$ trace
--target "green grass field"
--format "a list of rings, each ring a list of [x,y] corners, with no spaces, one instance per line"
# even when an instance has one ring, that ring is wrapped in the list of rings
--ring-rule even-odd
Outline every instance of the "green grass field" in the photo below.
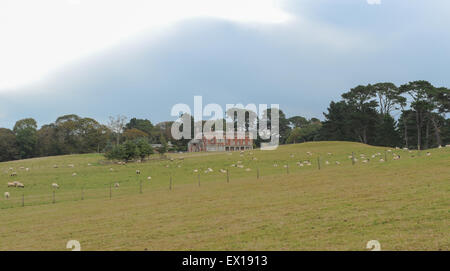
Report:
[[[120,165],[107,162],[98,154],[59,156],[0,163],[0,250],[66,250],[66,243],[73,239],[79,241],[83,250],[366,250],[366,243],[371,240],[379,240],[382,250],[450,250],[450,148],[435,149],[423,152],[398,150],[345,142],[317,142],[282,146],[276,151],[254,151],[227,153],[169,154],[170,160],[160,160],[157,155],[149,161]],[[7,187],[7,182],[21,181],[26,188]],[[358,160],[354,166],[349,158],[353,151]],[[52,183],[58,183],[60,188],[53,192]],[[393,160],[393,152],[401,156],[400,160]],[[229,170],[229,183],[225,174],[220,169]],[[3,197],[5,191],[10,193],[9,200]],[[362,154],[371,161],[364,164]],[[17,172],[17,177],[10,177],[11,172]],[[209,167],[214,171],[204,173]],[[300,160],[304,167],[296,165]],[[321,164],[319,171],[318,156]],[[114,188],[116,182],[120,187]]]

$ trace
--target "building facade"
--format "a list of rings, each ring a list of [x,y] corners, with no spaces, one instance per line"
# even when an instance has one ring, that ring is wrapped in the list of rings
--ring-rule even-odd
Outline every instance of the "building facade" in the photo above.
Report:
[[[253,139],[246,134],[245,137],[238,137],[235,133],[233,138],[227,138],[224,133],[221,139],[217,134],[218,132],[212,133],[214,134],[203,135],[202,139],[192,139],[188,144],[188,152],[205,152],[228,151],[234,151],[253,150]]]

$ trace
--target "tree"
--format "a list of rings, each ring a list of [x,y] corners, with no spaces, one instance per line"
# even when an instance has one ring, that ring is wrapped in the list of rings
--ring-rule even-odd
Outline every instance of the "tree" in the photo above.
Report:
[[[399,101],[403,100],[396,85],[392,83],[387,82],[383,83],[378,83],[373,86],[373,90],[376,94],[378,98],[379,109],[380,115],[390,115],[391,111],[397,109],[396,104],[397,106]]]
[[[161,146],[158,150],[158,151],[162,157],[168,150],[168,145],[166,140],[164,136],[162,134],[160,138],[161,140]]]
[[[124,151],[124,159],[127,160],[131,160],[140,156],[140,151],[137,145],[134,141],[128,140],[123,143]]]
[[[288,119],[288,120],[291,126],[291,127],[296,128],[300,128],[304,126],[309,124],[309,121],[305,118],[301,116],[295,116]]]
[[[377,126],[376,131],[377,131],[375,141],[375,145],[394,147],[398,146],[400,144],[401,140],[400,136],[396,128],[397,126],[396,122],[393,117],[388,114],[385,114],[380,122]]]
[[[151,145],[149,143],[147,139],[143,138],[140,138],[135,141],[137,146],[139,150],[139,155],[141,159],[143,159],[153,154],[153,149]]]
[[[20,158],[18,145],[17,144],[16,137],[13,131],[10,130],[5,128],[0,128],[0,162],[13,160],[18,159]]]
[[[320,140],[330,140],[353,141],[357,141],[358,139],[353,130],[351,122],[351,115],[354,107],[350,105],[344,101],[336,102],[332,101],[328,108],[328,113],[324,113],[325,120],[323,123],[322,129],[320,131]]]
[[[422,129],[425,115],[432,110],[433,106],[429,102],[427,99],[428,95],[432,92],[434,87],[428,82],[423,80],[421,81],[416,81],[410,82],[401,86],[400,89],[401,93],[405,93],[409,95],[412,99],[411,106],[415,111],[417,139],[417,149],[420,150],[422,141]]]
[[[301,142],[314,141],[319,134],[320,128],[321,130],[322,124],[319,122],[315,122],[305,125],[301,128],[298,127],[293,129],[290,133],[286,141],[286,143],[296,143]]]
[[[132,129],[127,129],[123,134],[123,135],[126,140],[134,140],[140,138],[148,138],[149,136],[148,134],[140,130],[135,128],[130,128]]]
[[[120,141],[121,135],[124,129],[126,120],[127,119],[125,116],[121,115],[118,115],[115,117],[110,116],[108,126],[114,134],[116,138],[116,145],[119,145]]]
[[[351,121],[351,125],[358,138],[362,143],[369,144],[370,142],[369,138],[369,133],[373,133],[374,124],[379,120],[377,113],[375,108],[379,105],[373,98],[375,97],[375,89],[372,85],[362,86],[360,85],[341,95],[346,103],[352,108],[349,118]]]
[[[28,118],[17,121],[13,130],[14,131],[19,148],[20,158],[29,158],[34,156],[37,140],[37,134],[36,136],[37,129],[37,125],[36,121],[32,118]]]
[[[133,118],[125,125],[125,130],[137,129],[141,131],[146,133],[149,137],[152,134],[154,127],[150,120],[145,119],[141,119]]]

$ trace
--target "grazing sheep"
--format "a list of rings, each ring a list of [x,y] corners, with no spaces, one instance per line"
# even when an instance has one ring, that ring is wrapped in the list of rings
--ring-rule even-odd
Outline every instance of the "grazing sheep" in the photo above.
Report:
[[[237,165],[238,168],[244,168],[244,166],[242,165]]]
[[[112,168],[109,169],[111,172],[115,170]]]
[[[442,147],[440,144],[438,148],[441,149]]]
[[[329,152],[327,154],[330,156],[333,154]]]
[[[252,170],[250,168],[246,168],[247,173],[248,172]]]
[[[13,172],[9,175],[12,177],[17,176],[17,173],[15,172]]]
[[[221,174],[222,173],[226,173],[226,170],[222,169],[220,169]]]
[[[120,184],[119,183],[115,183],[114,186],[114,188],[119,188]]]
[[[28,171],[31,169],[27,168],[24,170]]]
[[[150,176],[148,176],[147,179],[150,180],[153,178]]]
[[[450,148],[450,144],[449,144],[445,146],[448,148]]]
[[[141,173],[140,170],[136,170],[136,174],[140,174]]]
[[[72,176],[77,176],[77,173],[73,173]]]
[[[309,152],[305,152],[310,156],[312,156],[312,153],[308,151]]]
[[[74,164],[69,164],[68,167],[74,168]]]
[[[16,185],[16,183],[14,182],[8,182],[7,185],[9,187],[15,187]]]
[[[278,167],[278,164],[273,164],[274,167]]]
[[[199,171],[196,169],[194,169],[194,173],[197,173]],[[233,166],[234,166],[234,165],[233,164]]]
[[[258,159],[256,157],[252,157],[254,158],[252,159],[256,161]]]
[[[328,165],[330,164],[329,161],[326,161],[325,164]]]
[[[58,166],[57,165],[53,165],[53,168],[58,168]]]
[[[52,187],[55,189],[59,189],[59,185],[56,183],[52,183]]]
[[[336,165],[340,165],[340,162],[338,161],[335,162]]]
[[[431,153],[429,152],[428,151],[426,155],[428,156],[431,156]]]
[[[382,158],[378,161],[383,162],[384,162],[386,161]]]
[[[17,182],[16,187],[21,188],[25,188],[24,184],[20,183],[18,183]]]
[[[5,199],[9,199],[10,195],[10,193],[9,192],[5,192],[4,195]]]
[[[290,157],[293,158],[294,158],[294,154],[291,154]]]
[[[282,166],[285,168],[286,168],[289,166],[287,165]]]

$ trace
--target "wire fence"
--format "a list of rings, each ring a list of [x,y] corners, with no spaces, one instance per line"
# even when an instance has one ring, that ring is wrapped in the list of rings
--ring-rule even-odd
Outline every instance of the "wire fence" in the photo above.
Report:
[[[31,188],[21,188],[13,187],[8,189],[9,197],[4,197],[0,201],[0,209],[16,208],[21,207],[53,204],[94,199],[112,200],[117,198],[142,194],[151,191],[169,192],[177,188],[177,184],[184,185],[192,184],[201,187],[211,182],[219,182],[230,183],[244,179],[253,178],[259,180],[264,179],[264,177],[286,175],[312,171],[331,170],[347,166],[351,167],[362,163],[357,160],[361,157],[352,151],[351,155],[341,156],[339,160],[335,157],[324,155],[309,156],[301,158],[294,156],[289,159],[261,160],[248,159],[236,162],[236,157],[226,159],[222,168],[212,168],[205,166],[201,169],[190,169],[192,173],[188,174],[184,171],[178,171],[176,167],[167,171],[167,175],[156,179],[148,180],[143,176],[137,175],[112,182],[107,182],[102,185],[97,183],[91,185],[87,184],[67,189],[63,187],[51,189],[35,191]],[[391,162],[386,152],[378,154],[375,161]]]

